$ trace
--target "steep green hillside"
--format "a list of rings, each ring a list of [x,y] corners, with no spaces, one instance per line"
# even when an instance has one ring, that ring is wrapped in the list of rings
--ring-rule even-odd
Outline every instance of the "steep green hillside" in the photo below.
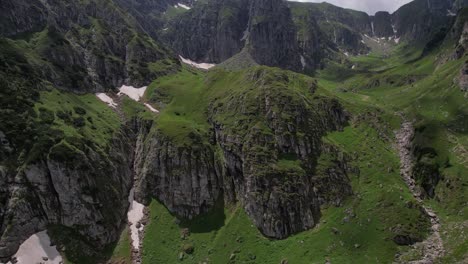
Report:
[[[390,114],[394,113],[398,116],[404,116],[406,120],[412,120],[416,127],[413,154],[416,162],[414,176],[418,184],[422,187],[427,198],[426,203],[433,207],[441,217],[444,243],[448,254],[444,259],[444,263],[452,263],[461,261],[466,258],[466,237],[455,232],[466,229],[467,209],[466,204],[468,192],[467,188],[468,180],[464,175],[468,174],[466,150],[468,125],[467,121],[468,109],[463,93],[454,81],[458,76],[460,67],[464,63],[464,59],[452,60],[445,62],[444,57],[449,56],[452,51],[449,46],[444,46],[425,57],[402,64],[395,64],[395,58],[390,58],[383,61],[387,66],[382,67],[381,61],[374,61],[370,58],[356,57],[351,60],[357,65],[369,69],[374,65],[384,70],[376,72],[365,70],[352,71],[348,77],[337,82],[330,70],[322,72],[324,78],[321,82],[327,89],[348,102],[375,106]],[[413,56],[417,58],[420,53],[416,52]]]
[[[399,175],[398,157],[392,146],[392,130],[398,128],[399,118],[366,103],[344,100],[346,108],[352,112],[350,124],[341,132],[335,132],[324,136],[323,140],[351,157],[349,166],[356,169],[349,175],[354,195],[343,200],[338,207],[328,203],[322,205],[322,216],[317,227],[282,240],[270,240],[262,235],[248,217],[242,205],[236,202],[225,204],[219,202],[207,213],[190,220],[177,220],[160,202],[153,200],[150,206],[150,219],[143,246],[143,262],[148,263],[169,263],[206,261],[210,263],[278,263],[284,260],[301,263],[305,258],[311,263],[322,263],[328,259],[333,263],[346,263],[351,258],[359,262],[388,261],[397,253],[407,248],[398,246],[394,241],[421,241],[429,233],[429,219],[422,213]],[[246,72],[226,73],[219,71],[204,74],[185,71],[177,75],[165,77],[153,83],[147,95],[152,100],[167,104],[158,121],[157,128],[183,146],[192,146],[211,130],[206,118],[214,113],[201,110],[210,105],[235,104],[235,94],[248,98],[240,109],[252,107],[261,101],[262,88],[249,86],[241,76]],[[337,158],[322,154],[317,162],[317,168],[314,177],[327,179],[327,169]],[[289,93],[307,97],[309,86],[297,76],[285,88]],[[215,115],[212,119],[221,118],[226,125],[242,125],[242,111],[222,112],[220,118]],[[327,89],[319,87],[314,93],[316,97],[334,97]],[[299,169],[304,165],[286,160],[280,162],[286,168]],[[268,130],[268,126],[257,124],[258,129]],[[273,88],[278,98],[283,92]],[[217,98],[227,100],[215,103]],[[172,98],[164,102],[164,98]]]

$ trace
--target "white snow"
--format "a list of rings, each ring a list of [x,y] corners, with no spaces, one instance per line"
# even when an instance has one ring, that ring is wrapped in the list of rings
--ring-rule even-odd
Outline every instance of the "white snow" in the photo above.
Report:
[[[400,41],[400,38],[395,38],[394,40],[397,45]]]
[[[191,8],[188,6],[181,3],[179,3],[173,7],[177,8],[180,7],[186,9],[186,10],[190,10]]]
[[[117,94],[120,96],[125,94],[126,95],[132,99],[138,102],[144,94],[147,88],[147,86],[139,88],[136,88],[132,86],[128,86],[124,85],[118,90],[121,91]]]
[[[243,41],[247,40],[247,39],[249,35],[248,27],[243,33],[243,38],[242,36],[241,41]]]
[[[56,248],[56,246],[50,246],[51,242],[49,237],[46,231],[42,231],[35,234],[30,237],[24,242],[22,243],[14,257],[16,257],[18,264],[30,264],[35,263],[54,264],[58,264],[64,262],[60,254]],[[12,264],[9,261],[8,264]],[[47,258],[47,260],[43,259]]]
[[[300,58],[302,66],[303,71],[304,70],[307,64],[306,65],[306,60],[305,59],[301,54]]]
[[[447,16],[455,16],[458,15],[450,10],[447,10]]]
[[[352,69],[355,69],[356,67],[356,65],[354,65],[353,64]]]
[[[397,30],[395,25],[393,24],[391,25],[394,33],[396,35],[398,31]]]
[[[375,33],[374,22],[371,22],[372,34],[374,37],[375,35]]]
[[[347,57],[349,57],[349,53],[347,52],[342,53]]]
[[[146,103],[143,104],[151,111],[155,113],[159,113],[159,111],[151,106],[150,104]]]
[[[107,95],[108,94],[102,93],[97,93],[96,95],[99,99],[105,103],[109,104],[107,105],[113,108],[116,108],[117,105],[112,98]]]
[[[215,66],[216,66],[216,64],[204,63],[199,63],[192,61],[188,59],[186,59],[181,56],[179,56],[182,62],[186,64],[190,65],[196,68],[203,69],[207,70]]]
[[[137,228],[137,223],[142,220],[142,219],[144,215],[144,205],[139,203],[134,200],[134,190],[133,188],[130,192],[129,198],[130,206],[129,210],[127,214],[128,222],[129,222],[131,226],[130,227],[132,242],[132,246],[135,250],[139,250],[140,240],[140,238],[139,231],[143,229],[143,225],[140,226],[140,228]]]

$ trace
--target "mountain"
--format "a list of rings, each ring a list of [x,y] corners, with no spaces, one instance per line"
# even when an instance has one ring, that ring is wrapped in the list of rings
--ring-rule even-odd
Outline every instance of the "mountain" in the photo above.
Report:
[[[128,16],[116,3],[109,1],[75,3],[67,4],[62,1],[53,1],[49,2],[35,1],[18,2],[14,1],[5,1],[5,6],[10,7],[3,9],[0,35],[4,37],[27,39],[24,43],[19,42],[14,44],[29,54],[31,64],[42,72],[41,77],[62,88],[82,92],[103,91],[128,83],[140,86],[152,79],[171,70],[177,62],[169,50],[148,36],[136,19]]]
[[[68,3],[63,1],[2,1],[0,28],[2,101],[0,132],[8,139],[8,148],[2,148],[0,169],[2,177],[0,222],[2,237],[0,244],[0,258],[8,257],[15,253],[20,243],[37,231],[53,225],[60,225],[76,235],[85,237],[89,244],[89,251],[100,250],[118,239],[128,206],[127,199],[132,180],[131,159],[132,144],[128,139],[132,134],[131,130],[121,126],[118,115],[109,109],[99,107],[99,101],[93,96],[70,94],[66,92],[80,94],[109,91],[124,84],[143,85],[151,80],[180,68],[180,63],[170,51],[148,35],[137,21],[126,13],[113,1],[92,1]]]
[[[165,35],[168,45],[172,47],[182,56],[197,61],[220,63],[230,58],[244,50],[253,61],[258,64],[270,66],[278,66],[297,71],[312,71],[316,66],[315,56],[313,54],[317,51],[299,47],[301,43],[289,41],[298,34],[293,22],[290,12],[285,2],[280,0],[254,1],[210,0],[196,3],[194,8],[182,14],[180,18],[168,23],[168,27]]]
[[[95,0],[77,1],[41,0],[22,1],[0,0],[0,69],[0,262],[17,263],[56,262],[73,263],[382,263],[464,263],[468,258],[466,231],[468,186],[468,110],[466,102],[468,87],[467,39],[468,33],[468,2],[459,0],[415,0],[392,13],[380,12],[372,15],[323,3],[302,3],[279,0]]]

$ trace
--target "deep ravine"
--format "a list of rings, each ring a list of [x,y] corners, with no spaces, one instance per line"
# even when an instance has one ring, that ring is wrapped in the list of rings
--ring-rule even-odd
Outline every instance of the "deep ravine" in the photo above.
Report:
[[[421,192],[415,181],[412,177],[413,161],[413,157],[411,152],[412,142],[414,135],[414,128],[412,123],[406,120],[402,125],[399,131],[396,132],[397,149],[398,149],[400,160],[400,173],[405,182],[408,186],[412,194],[416,200],[422,207],[426,214],[430,217],[432,234],[423,241],[414,245],[414,248],[421,248],[423,257],[421,259],[412,261],[409,263],[416,264],[433,264],[437,258],[444,256],[445,252],[442,239],[440,235],[440,220],[436,213],[429,207],[425,205],[421,197]]]

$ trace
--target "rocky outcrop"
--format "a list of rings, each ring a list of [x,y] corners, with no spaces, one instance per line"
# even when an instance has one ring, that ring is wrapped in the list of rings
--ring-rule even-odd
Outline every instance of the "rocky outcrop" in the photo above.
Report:
[[[460,88],[462,92],[468,93],[468,62],[465,62],[460,71],[459,74],[458,79],[457,77],[454,81],[459,84],[458,85]]]
[[[441,1],[437,0],[417,0],[404,5],[392,14],[392,21],[398,38],[401,38],[407,41],[426,41],[430,40],[432,36],[444,28],[449,28],[453,20],[452,14],[456,14],[458,10],[454,10],[454,0],[445,0]]]
[[[292,234],[314,227],[320,218],[320,205],[325,204],[339,205],[343,199],[352,193],[348,177],[349,169],[345,156],[336,149],[323,143],[321,138],[328,131],[342,129],[346,122],[347,117],[341,106],[335,100],[317,97],[311,101],[291,93],[287,87],[292,78],[298,78],[282,71],[259,67],[234,79],[245,84],[246,92],[227,94],[213,101],[206,110],[201,111],[208,113],[207,120],[213,129],[205,134],[199,131],[190,132],[181,140],[180,135],[176,138],[159,129],[156,123],[140,140],[146,143],[144,147],[138,148],[136,164],[138,173],[137,193],[141,200],[147,193],[163,202],[172,213],[181,218],[192,218],[211,209],[219,198],[223,197],[226,203],[241,202],[249,216],[264,235],[274,238],[285,238]],[[316,84],[310,80],[301,84],[310,94],[314,93]],[[331,158],[333,162],[323,162],[330,165],[317,167],[321,158],[327,160]],[[227,113],[236,113],[235,122],[230,118],[225,118]],[[255,90],[256,96],[247,95],[250,89]],[[222,98],[229,98],[229,102],[222,102]],[[205,85],[215,85],[210,80]]]
[[[165,37],[167,43],[178,53],[187,58],[197,61],[220,63],[245,50],[257,64],[280,67],[297,71],[310,71],[315,68],[320,58],[315,55],[318,51],[316,35],[313,31],[307,32],[307,36],[301,39],[300,44],[297,40],[298,33],[294,24],[287,4],[282,0],[244,0],[240,1],[226,0],[211,0],[206,2],[196,4],[194,8],[183,14],[177,19],[170,21]]]
[[[288,4],[292,12],[294,21],[299,30],[299,37],[306,32],[315,29],[316,33],[314,38],[319,43],[321,52],[320,56],[322,59],[333,57],[329,54],[341,50],[341,53],[346,52],[350,54],[358,54],[367,53],[369,49],[361,42],[362,38],[362,34],[372,35],[372,30],[369,16],[365,13],[337,7],[327,3],[322,3],[318,4],[312,3],[289,2]]]
[[[23,39],[29,42],[28,51],[30,64],[56,87],[80,93],[91,92],[102,92],[128,83],[137,87],[146,85],[155,78],[178,68],[178,61],[171,55],[170,51],[149,37],[137,20],[126,14],[115,4],[110,1],[65,2],[56,0],[38,1],[13,1],[5,0],[2,4],[12,8],[2,8],[0,36],[10,38]]]
[[[86,239],[86,243],[90,244],[97,251],[118,240],[122,226],[125,222],[126,211],[128,207],[128,192],[131,186],[132,178],[131,166],[132,154],[132,147],[125,131],[115,137],[111,143],[107,154],[84,144],[80,150],[70,144],[63,142],[53,147],[46,156],[20,169],[16,174],[6,175],[2,172],[2,180],[7,182],[9,197],[2,215],[0,226],[1,235],[0,246],[0,259],[4,259],[14,254],[21,243],[33,234],[52,225],[67,227]]]
[[[248,22],[249,12],[248,0],[236,1],[238,0],[210,0],[205,3],[201,2],[194,6],[190,11],[183,14],[177,19],[169,23],[165,38],[166,42],[178,53],[184,57],[199,62],[210,62],[219,63],[228,59],[242,50],[245,44],[245,34]]]
[[[398,236],[394,237],[394,241],[398,244],[402,245],[407,244],[412,244],[419,242],[415,248],[419,247],[423,248],[421,254],[422,258],[409,263],[415,264],[436,263],[434,262],[445,255],[444,245],[440,233],[440,219],[433,209],[423,204],[421,188],[417,185],[413,176],[415,160],[412,154],[413,142],[415,131],[412,123],[408,121],[405,121],[396,133],[396,145],[400,159],[400,173],[401,175],[421,209],[427,216],[430,220],[432,234],[423,241],[419,241],[407,236]]]
[[[392,26],[392,19],[391,15],[387,12],[378,12],[372,17],[371,18],[372,32],[372,36],[379,37],[377,38],[385,37],[389,37],[394,35],[395,34],[394,30]]]
[[[144,146],[140,146],[140,159],[136,161],[139,169],[138,175],[137,196],[140,199],[146,200],[151,197],[156,197],[173,213],[182,218],[190,219],[202,213],[206,212],[215,205],[222,192],[222,182],[219,178],[220,174],[219,165],[216,161],[214,152],[209,146],[197,145],[191,145],[183,147],[175,145],[168,137],[161,133],[152,133],[145,141]]]
[[[250,8],[250,15],[248,24],[247,48],[256,62],[262,65],[282,67],[288,69],[299,71],[302,69],[299,46],[297,42],[293,41],[296,37],[297,32],[294,27],[289,8],[285,4],[283,0],[257,0],[251,1]]]

